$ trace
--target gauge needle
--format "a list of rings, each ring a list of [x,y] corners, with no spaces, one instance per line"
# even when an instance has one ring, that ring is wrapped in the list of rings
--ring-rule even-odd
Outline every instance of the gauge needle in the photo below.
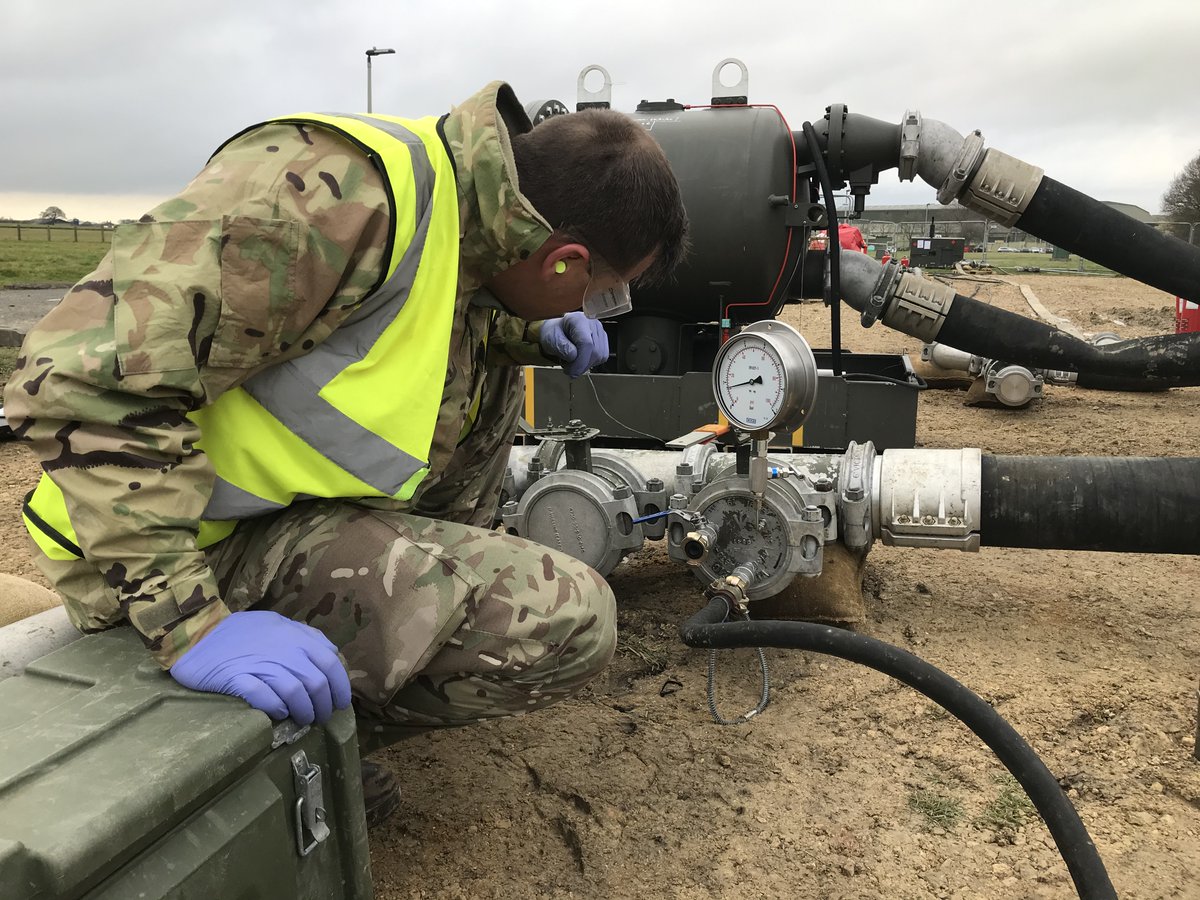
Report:
[[[763,376],[757,376],[754,378],[738,384],[730,385],[729,388],[734,388],[749,385],[763,384]]]

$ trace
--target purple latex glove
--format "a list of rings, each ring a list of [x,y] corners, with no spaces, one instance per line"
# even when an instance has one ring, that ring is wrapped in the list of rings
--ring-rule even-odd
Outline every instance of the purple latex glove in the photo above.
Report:
[[[543,352],[550,356],[564,361],[563,368],[570,377],[574,378],[607,360],[609,355],[609,345],[607,335],[601,322],[578,311],[572,311],[560,318],[546,320],[541,326],[539,342]]]
[[[290,716],[298,724],[324,723],[334,710],[349,707],[351,698],[349,679],[335,647],[320,631],[270,611],[245,611],[231,614],[184,654],[169,671],[176,681],[189,689],[237,696],[277,721]]]

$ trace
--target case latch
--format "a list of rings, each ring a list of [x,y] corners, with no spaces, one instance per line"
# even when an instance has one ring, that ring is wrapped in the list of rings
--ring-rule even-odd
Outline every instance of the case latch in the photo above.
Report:
[[[295,821],[297,832],[297,847],[301,857],[307,856],[330,835],[330,830],[325,820],[326,814],[324,807],[321,768],[309,762],[302,750],[291,758],[297,797],[295,808]]]

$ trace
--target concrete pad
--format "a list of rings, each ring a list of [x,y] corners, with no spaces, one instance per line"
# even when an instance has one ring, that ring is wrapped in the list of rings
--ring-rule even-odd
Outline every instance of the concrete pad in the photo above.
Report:
[[[61,300],[68,288],[13,289],[0,290],[0,347],[19,347],[29,329],[39,321]]]

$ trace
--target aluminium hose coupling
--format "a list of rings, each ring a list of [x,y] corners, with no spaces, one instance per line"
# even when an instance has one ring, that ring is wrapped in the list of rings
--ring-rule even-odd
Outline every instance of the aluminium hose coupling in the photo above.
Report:
[[[892,448],[880,455],[875,462],[877,487],[874,498],[873,523],[884,544],[891,546],[936,548],[975,552],[980,545],[982,478],[982,453],[977,447],[958,450]]]
[[[755,572],[752,566],[745,563],[736,567],[732,573],[722,578],[715,579],[708,587],[705,592],[706,599],[711,600],[718,597],[724,600],[732,610],[745,614],[749,603],[748,588],[755,579]]]
[[[716,529],[708,522],[702,521],[697,528],[686,535],[682,544],[682,550],[687,559],[687,564],[691,566],[697,566],[707,557],[709,550],[716,542],[718,535]]]
[[[904,271],[897,259],[883,264],[881,273],[861,313],[861,325],[865,328],[871,327],[882,315],[888,303],[895,295],[897,283]]]
[[[928,342],[935,340],[955,299],[955,290],[948,285],[926,279],[911,272],[904,272],[894,284],[893,294],[880,319],[885,326]]]
[[[918,161],[920,150],[920,135],[922,128],[922,118],[919,110],[906,110],[904,118],[901,124],[901,137],[900,158],[898,176],[901,181],[914,181],[918,171]]]
[[[1044,170],[995,149],[985,149],[981,133],[977,130],[966,137],[948,176],[937,192],[938,203],[946,205],[957,199],[961,205],[973,210],[1002,225],[1011,226],[1017,223],[1042,181]]]
[[[916,273],[907,271],[895,259],[883,265],[858,253],[843,253],[843,294],[855,308],[861,308],[861,325],[870,327],[878,320],[888,327],[929,342],[935,339],[955,298],[954,289],[947,285],[925,279]]]

